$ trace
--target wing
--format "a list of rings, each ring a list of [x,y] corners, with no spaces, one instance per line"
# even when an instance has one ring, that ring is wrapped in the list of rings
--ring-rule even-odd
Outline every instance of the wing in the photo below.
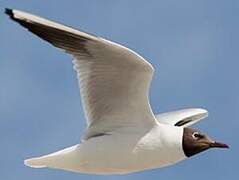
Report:
[[[119,128],[125,126],[146,126],[156,123],[149,103],[148,96],[150,84],[154,70],[152,66],[140,56],[131,50],[120,45],[109,41],[57,23],[22,11],[6,9],[6,13],[13,20],[19,23],[33,33],[57,47],[74,56],[73,64],[78,76],[82,100],[88,126],[86,138],[114,130],[115,128]]]
[[[187,127],[192,125],[205,118],[208,116],[208,111],[204,109],[198,108],[188,108],[190,109],[186,109],[169,112],[164,113],[156,115],[156,119],[161,123],[163,124],[167,124],[175,126]]]

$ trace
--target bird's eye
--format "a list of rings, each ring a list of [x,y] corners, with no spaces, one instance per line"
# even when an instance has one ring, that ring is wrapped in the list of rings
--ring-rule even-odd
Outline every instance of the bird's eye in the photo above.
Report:
[[[197,140],[198,139],[202,138],[204,136],[202,135],[198,132],[194,132],[192,135],[193,138]]]

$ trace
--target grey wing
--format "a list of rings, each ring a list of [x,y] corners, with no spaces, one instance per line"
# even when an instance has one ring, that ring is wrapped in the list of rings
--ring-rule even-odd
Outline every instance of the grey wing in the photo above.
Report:
[[[182,109],[180,110],[163,113],[156,115],[156,118],[160,123],[175,126],[187,127],[192,125],[207,117],[208,116],[208,112],[206,109],[198,108],[189,108],[187,109]]]
[[[85,139],[96,134],[112,131],[116,128],[128,126],[150,126],[156,122],[150,106],[148,98],[149,89],[154,70],[152,66],[140,56],[131,50],[118,44],[109,41],[60,24],[31,14],[16,10],[7,10],[6,13],[15,21],[16,21],[33,33],[57,47],[62,49],[74,56],[73,64],[78,76],[81,95],[88,126]]]

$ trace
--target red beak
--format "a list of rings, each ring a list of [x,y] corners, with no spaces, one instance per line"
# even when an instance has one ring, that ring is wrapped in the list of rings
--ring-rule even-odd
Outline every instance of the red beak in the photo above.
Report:
[[[215,142],[210,143],[210,147],[213,148],[228,148],[230,147],[226,144],[214,141]]]

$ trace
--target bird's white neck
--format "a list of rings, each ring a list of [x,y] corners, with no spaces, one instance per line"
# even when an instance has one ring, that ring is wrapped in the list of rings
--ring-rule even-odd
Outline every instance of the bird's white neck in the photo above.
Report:
[[[146,157],[148,158],[143,158],[145,163],[148,163],[150,167],[148,168],[156,168],[173,164],[186,158],[186,157],[184,153],[182,145],[183,133],[183,129],[182,127],[178,127],[166,125],[164,125],[158,124],[160,125],[156,126],[138,142],[136,149],[135,150],[141,155],[138,157]]]

